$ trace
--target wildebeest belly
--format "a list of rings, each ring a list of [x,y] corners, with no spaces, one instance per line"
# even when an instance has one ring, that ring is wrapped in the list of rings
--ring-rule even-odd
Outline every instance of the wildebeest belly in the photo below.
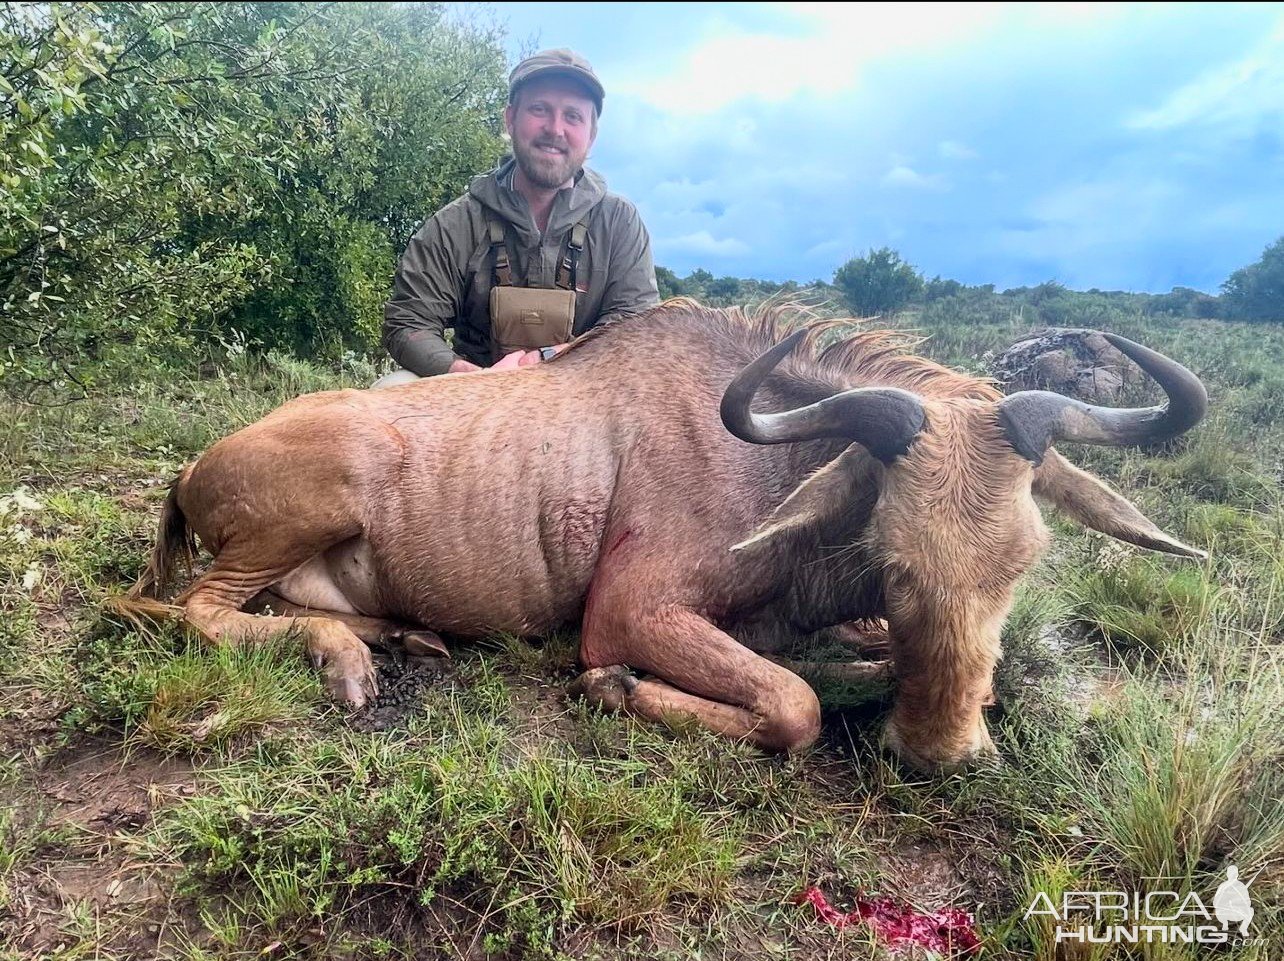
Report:
[[[425,388],[443,407],[422,404],[387,422],[401,440],[401,455],[394,468],[367,491],[362,526],[371,551],[380,603],[387,614],[439,631],[475,636],[498,630],[535,635],[579,618],[603,539],[625,439],[614,435],[614,421],[586,413],[582,403],[536,404],[517,389],[523,384],[538,385],[540,377],[480,375],[443,379],[438,388]],[[503,401],[463,396],[493,378],[509,384],[514,394]],[[456,393],[451,416],[436,415]],[[405,397],[420,396],[406,387]]]
[[[508,514],[529,519],[512,525],[498,523],[499,505],[443,514],[423,521],[391,525],[370,532],[378,602],[384,616],[399,617],[438,631],[474,636],[499,631],[535,636],[580,619],[606,522],[606,504],[599,499],[568,496],[553,498],[541,508]],[[512,492],[517,499],[532,492]]]
[[[363,537],[358,536],[335,545],[294,570],[274,586],[274,590],[287,600],[304,607],[375,617],[388,616],[381,599],[369,542]]]

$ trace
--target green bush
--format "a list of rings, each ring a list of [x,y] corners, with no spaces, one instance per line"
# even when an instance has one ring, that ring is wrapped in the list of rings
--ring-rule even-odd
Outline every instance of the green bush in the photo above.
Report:
[[[1222,286],[1226,314],[1229,318],[1251,321],[1284,321],[1284,237],[1280,237],[1265,249],[1259,261],[1235,271]]]
[[[834,275],[833,284],[842,294],[850,308],[859,316],[871,316],[889,313],[904,308],[921,296],[924,288],[923,278],[911,265],[902,260],[897,252],[885,247],[877,250],[870,250],[865,256],[853,258],[838,268]]]
[[[189,364],[235,329],[264,345],[306,350],[374,347],[396,256],[419,221],[461,190],[469,175],[492,164],[499,156],[498,117],[504,98],[504,58],[494,31],[451,23],[437,4],[168,3],[6,4],[0,10],[0,223],[0,367],[6,386],[22,396],[41,386],[58,398],[162,364]]]

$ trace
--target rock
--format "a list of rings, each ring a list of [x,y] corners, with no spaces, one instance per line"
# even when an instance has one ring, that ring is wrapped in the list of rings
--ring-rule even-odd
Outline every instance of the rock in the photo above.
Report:
[[[1031,389],[1052,391],[1093,403],[1119,406],[1129,388],[1144,379],[1144,374],[1097,331],[1065,328],[1047,328],[1036,331],[1014,344],[993,363],[993,375],[1002,383],[1006,392]]]

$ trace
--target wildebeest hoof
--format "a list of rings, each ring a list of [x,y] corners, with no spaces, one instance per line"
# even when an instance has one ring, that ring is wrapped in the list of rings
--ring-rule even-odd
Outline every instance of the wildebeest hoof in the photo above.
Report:
[[[891,656],[891,645],[888,627],[882,618],[842,623],[828,628],[828,635],[830,639],[859,652],[864,656],[871,659],[885,659]]]
[[[569,697],[585,700],[605,711],[618,711],[624,704],[625,699],[637,689],[638,681],[625,665],[613,665],[608,667],[591,669],[585,672],[570,685],[567,692]]]
[[[355,710],[364,706],[378,695],[378,686],[373,659],[365,645],[358,645],[335,652],[324,651],[311,653],[314,663],[319,661],[328,693],[336,703]]]
[[[413,656],[433,656],[450,657],[450,653],[439,635],[434,632],[425,630],[417,630],[404,632],[400,638],[406,654]]]
[[[367,692],[367,685],[361,681],[350,678],[341,678],[327,681],[327,687],[332,697],[336,702],[357,711],[366,705],[372,698]]]

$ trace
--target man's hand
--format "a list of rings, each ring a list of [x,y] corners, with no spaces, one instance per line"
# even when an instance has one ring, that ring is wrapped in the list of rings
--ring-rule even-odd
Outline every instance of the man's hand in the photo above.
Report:
[[[495,370],[501,370],[538,365],[542,359],[540,349],[526,351],[515,351],[506,355],[490,369]],[[559,353],[567,347],[567,344],[562,344],[547,348]]]
[[[540,363],[542,359],[540,349],[527,351],[519,350],[508,354],[490,368],[483,368],[461,358],[456,358],[449,367],[447,373],[467,373],[487,369],[496,371],[536,365]],[[547,348],[559,353],[569,345],[564,343]]]
[[[538,361],[538,351],[525,351],[519,350],[507,354],[497,362],[489,369],[497,371],[511,369],[521,366],[528,366],[530,362],[529,363],[526,359],[529,354],[534,354],[536,364]]]

